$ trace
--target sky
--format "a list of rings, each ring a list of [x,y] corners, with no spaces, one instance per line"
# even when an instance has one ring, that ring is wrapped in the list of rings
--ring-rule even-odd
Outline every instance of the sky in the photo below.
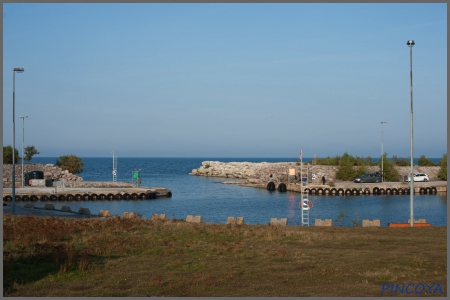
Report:
[[[211,3],[71,4],[33,3],[4,3],[3,8],[3,145],[12,145],[13,68],[24,68],[25,72],[15,74],[15,145],[21,155],[22,138],[25,146],[34,145],[42,158],[72,154],[82,157],[110,157],[113,149],[117,157],[298,157],[301,149],[304,157],[332,157],[346,153],[354,156],[380,158],[382,149],[390,159],[394,155],[405,158],[410,156],[410,118],[411,114],[410,49],[406,41],[415,40],[412,50],[414,156],[441,157],[447,150],[447,3],[422,4],[294,3],[276,4]]]

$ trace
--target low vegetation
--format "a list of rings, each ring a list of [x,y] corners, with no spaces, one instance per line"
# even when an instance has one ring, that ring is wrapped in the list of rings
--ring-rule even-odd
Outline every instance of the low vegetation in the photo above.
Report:
[[[441,159],[438,164],[440,167],[440,169],[438,175],[439,178],[446,181],[447,179],[447,154],[444,154],[442,158]]]
[[[381,171],[381,161],[383,161],[383,174],[384,172],[383,181],[398,181],[400,176],[395,166],[410,166],[410,159],[400,158],[394,155],[392,159],[388,159],[386,152],[383,156],[382,159],[377,162],[372,162],[372,158],[369,156],[365,158],[357,156],[355,157],[345,152],[342,156],[336,155],[335,157],[317,158],[309,162],[316,165],[325,165],[338,166],[338,169],[336,173],[336,179],[347,181],[351,181],[355,178],[366,173],[367,173],[367,167],[372,166],[379,166]],[[440,179],[447,180],[446,169],[447,161],[446,153],[437,165],[441,167],[438,175]],[[426,157],[425,155],[421,155],[417,162],[418,166],[436,166],[431,159]],[[297,161],[297,165],[299,165],[300,161]]]
[[[420,283],[439,284],[443,292],[431,296],[447,296],[447,227],[410,228],[314,227],[255,225],[195,224],[179,220],[155,221],[140,219],[126,219],[117,217],[105,219],[77,219],[4,215],[3,232],[3,296],[9,297],[164,296],[290,296],[382,296],[383,284]],[[420,295],[429,295],[427,289]]]

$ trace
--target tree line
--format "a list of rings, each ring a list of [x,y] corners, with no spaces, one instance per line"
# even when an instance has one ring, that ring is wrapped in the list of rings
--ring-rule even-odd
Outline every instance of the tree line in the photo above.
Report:
[[[400,158],[394,155],[391,160],[387,159],[387,153],[384,154],[382,158],[377,162],[373,162],[370,156],[366,157],[352,156],[346,152],[341,156],[338,155],[334,157],[317,158],[313,161],[315,165],[323,165],[338,166],[338,169],[336,173],[336,179],[347,181],[352,180],[357,177],[367,173],[367,167],[372,166],[379,166],[381,171],[381,162],[383,162],[383,171],[384,175],[383,177],[385,181],[398,181],[400,176],[395,166],[410,166],[410,159]],[[447,180],[447,154],[444,154],[438,163],[436,164],[429,158],[424,155],[420,156],[417,162],[418,166],[439,166],[440,168],[438,173],[438,177],[443,180]]]
[[[74,155],[64,155],[59,157],[55,163],[55,165],[59,167],[64,170],[68,170],[71,174],[77,174],[82,172],[84,168],[84,165],[82,161],[78,156]],[[24,148],[24,155],[23,160],[27,162],[31,160],[33,156],[40,153],[34,146],[28,146]],[[11,145],[3,147],[3,164],[12,164],[12,153],[13,153]],[[22,159],[19,155],[18,149],[14,149],[14,156],[16,162]]]

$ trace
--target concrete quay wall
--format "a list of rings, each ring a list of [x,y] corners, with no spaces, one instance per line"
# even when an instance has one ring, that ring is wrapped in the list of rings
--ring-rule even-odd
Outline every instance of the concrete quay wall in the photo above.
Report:
[[[336,186],[324,185],[310,185],[306,186],[298,184],[286,184],[286,191],[303,192],[312,195],[390,195],[405,195],[410,194],[410,189],[409,184],[401,183],[393,183],[385,184],[381,183],[375,184],[354,184],[351,183],[347,184],[340,184]],[[416,182],[414,186],[414,194],[428,194],[447,193],[447,185],[445,184],[440,185],[429,183],[418,183]]]

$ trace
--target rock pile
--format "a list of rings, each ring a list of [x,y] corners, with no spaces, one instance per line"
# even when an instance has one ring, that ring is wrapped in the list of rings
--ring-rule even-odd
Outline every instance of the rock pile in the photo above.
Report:
[[[217,161],[204,161],[199,169],[193,169],[189,175],[198,176],[227,178],[234,179],[238,179],[240,184],[245,185],[265,188],[269,180],[270,173],[273,175],[273,181],[276,185],[281,182],[295,182],[300,180],[301,176],[301,166],[295,162],[285,162],[271,163],[263,162],[259,163],[245,162],[230,162],[226,163]],[[307,172],[307,176],[315,175],[318,184],[324,175],[327,182],[338,182],[335,177],[338,168],[337,166],[315,165],[304,165],[302,175]],[[438,175],[440,166],[423,167],[415,166],[413,170],[417,173],[427,173],[431,181],[439,180]],[[396,167],[399,172],[400,176],[408,176],[410,169],[409,167]],[[368,166],[366,172],[373,173],[379,171],[379,166]],[[289,176],[289,169],[295,169],[295,176]]]
[[[32,171],[42,171],[44,174],[44,179],[52,179],[53,181],[62,180],[66,182],[82,182],[83,178],[75,175],[66,170],[56,167],[52,164],[23,164],[24,168],[23,172],[24,174],[28,173]],[[3,164],[3,187],[11,187],[12,181],[12,164]],[[22,186],[22,164],[15,164],[15,181],[18,185]]]
[[[44,174],[44,179],[50,179],[54,182],[59,181],[63,181],[65,187],[82,188],[103,188],[107,187],[124,188],[130,188],[135,186],[131,183],[127,182],[83,182],[83,178],[75,175],[66,170],[64,170],[51,164],[24,164],[24,174],[34,171],[42,171]],[[11,187],[12,183],[12,164],[5,164],[3,167],[3,187]],[[16,186],[22,186],[22,164],[16,164],[15,177]]]

